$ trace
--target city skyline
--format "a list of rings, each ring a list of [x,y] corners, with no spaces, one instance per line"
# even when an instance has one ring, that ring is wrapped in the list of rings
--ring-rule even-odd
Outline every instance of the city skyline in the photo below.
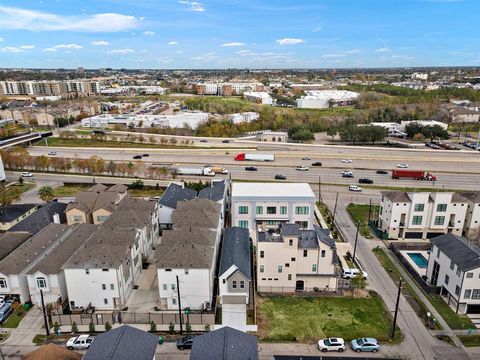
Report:
[[[449,66],[480,66],[480,50],[475,45],[479,35],[475,20],[479,4],[473,0],[406,0],[399,6],[390,1],[373,0],[336,2],[331,0],[313,1],[303,0],[287,6],[286,1],[276,2],[271,1],[233,0],[226,3],[216,0],[195,1],[173,0],[156,1],[146,0],[139,4],[132,1],[105,0],[97,2],[89,1],[27,1],[12,6],[4,1],[0,1],[0,60],[3,67],[54,68],[74,68],[80,66],[87,68],[111,67],[122,68],[347,68]]]

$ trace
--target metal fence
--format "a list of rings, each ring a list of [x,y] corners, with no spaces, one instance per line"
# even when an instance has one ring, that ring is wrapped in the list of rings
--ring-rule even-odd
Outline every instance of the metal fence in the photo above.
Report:
[[[344,293],[344,289],[338,288],[334,290],[330,288],[319,288],[315,287],[311,288],[305,288],[302,290],[298,290],[294,287],[272,286],[257,286],[258,292],[262,294],[294,294],[298,296],[320,296],[318,297],[325,296],[340,296]]]

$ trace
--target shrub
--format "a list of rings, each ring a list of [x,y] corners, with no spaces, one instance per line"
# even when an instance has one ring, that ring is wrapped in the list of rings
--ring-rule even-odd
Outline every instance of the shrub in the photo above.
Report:
[[[55,322],[53,327],[55,334],[59,334],[60,330],[60,326],[58,322]]]
[[[171,321],[169,324],[169,331],[172,335],[174,332],[174,330],[175,326]]]
[[[191,332],[192,331],[192,327],[191,327],[190,323],[186,323],[186,330],[187,332]]]
[[[72,322],[71,329],[71,333],[74,334],[78,332],[78,327],[76,322]]]
[[[105,331],[107,331],[111,330],[112,326],[108,321],[105,323]]]
[[[89,325],[89,331],[90,333],[94,333],[95,331],[95,324],[92,322],[90,322]]]
[[[150,326],[150,332],[155,333],[157,331],[157,327],[155,323],[153,322],[155,321],[151,321]]]
[[[210,324],[206,324],[204,327],[205,331],[208,332],[210,331]]]

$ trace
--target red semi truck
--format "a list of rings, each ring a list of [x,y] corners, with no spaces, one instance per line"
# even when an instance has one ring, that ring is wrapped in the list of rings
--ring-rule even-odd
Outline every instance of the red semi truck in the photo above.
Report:
[[[234,160],[237,161],[274,161],[275,159],[275,155],[271,154],[259,154],[255,153],[255,154],[244,153],[240,153],[235,156]]]
[[[410,179],[419,180],[436,181],[437,177],[430,173],[422,170],[405,170],[407,169],[398,170],[394,169],[396,170],[392,170],[392,179]]]

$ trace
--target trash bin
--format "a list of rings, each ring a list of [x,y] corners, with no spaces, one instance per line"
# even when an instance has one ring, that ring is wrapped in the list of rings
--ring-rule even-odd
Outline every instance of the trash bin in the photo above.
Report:
[[[30,308],[30,304],[26,303],[24,303],[23,306],[24,310],[28,311]]]
[[[164,342],[164,337],[163,336],[159,336],[158,341],[159,345],[163,344]]]

